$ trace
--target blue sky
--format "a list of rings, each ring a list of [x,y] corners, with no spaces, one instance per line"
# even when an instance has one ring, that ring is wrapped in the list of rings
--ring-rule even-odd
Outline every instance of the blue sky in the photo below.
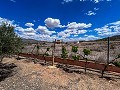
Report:
[[[15,26],[15,33],[19,36],[23,38],[27,38],[39,40],[43,40],[52,41],[55,39],[61,39],[65,41],[71,41],[88,40],[92,40],[115,35],[120,35],[120,0],[0,0],[0,24],[3,22],[7,22],[14,26]]]

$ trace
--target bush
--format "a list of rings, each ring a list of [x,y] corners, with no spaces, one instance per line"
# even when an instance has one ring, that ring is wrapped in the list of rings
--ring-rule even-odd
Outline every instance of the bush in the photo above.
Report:
[[[120,67],[120,62],[116,62],[118,61],[112,63],[117,67]]]
[[[76,53],[78,50],[78,46],[72,46],[72,52]]]
[[[49,56],[49,54],[47,53],[45,53],[44,56]]]
[[[71,57],[75,60],[79,60],[80,58],[80,56],[79,55],[75,55]]]
[[[84,49],[83,51],[85,56],[86,54],[87,56],[92,52],[88,49]]]
[[[65,58],[64,59],[68,57],[68,53],[65,47],[66,46],[62,46],[62,51],[61,58]]]
[[[47,51],[51,50],[49,49],[51,48],[47,48]]]

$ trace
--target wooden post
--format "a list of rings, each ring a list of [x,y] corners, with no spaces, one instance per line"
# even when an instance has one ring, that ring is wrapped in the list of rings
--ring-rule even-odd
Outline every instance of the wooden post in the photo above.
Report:
[[[54,59],[55,47],[56,39],[55,39],[53,48],[52,55],[53,59],[52,62],[52,66],[54,66]]]
[[[109,56],[110,44],[110,37],[108,37],[108,47],[107,58],[107,64],[109,64]]]
[[[107,41],[108,46],[107,55],[107,62],[103,70],[102,71],[102,77],[101,75],[102,79],[104,76],[103,76],[105,71],[109,65],[109,56],[110,44],[110,37],[108,37],[108,43]]]

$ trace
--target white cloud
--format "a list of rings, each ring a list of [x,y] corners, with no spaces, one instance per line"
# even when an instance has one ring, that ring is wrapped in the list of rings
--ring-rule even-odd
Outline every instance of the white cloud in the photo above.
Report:
[[[31,27],[35,25],[32,23],[27,23],[26,22],[25,26]]]
[[[74,35],[74,37],[77,37],[79,35]]]
[[[95,3],[99,3],[105,1],[110,2],[108,1],[113,1],[111,0],[77,0],[78,1],[82,2],[89,1]],[[76,1],[76,0],[67,0],[63,0],[62,4],[71,2]]]
[[[86,33],[88,31],[83,29],[88,28],[92,26],[92,24],[90,23],[88,24],[82,23],[70,22],[72,23],[68,23],[67,27],[66,25],[67,29],[65,30],[57,33],[59,34],[56,36],[64,38],[69,38],[72,34],[74,36],[75,34],[75,36]]]
[[[95,7],[94,10],[96,11],[100,9]]]
[[[58,33],[58,36],[63,37],[63,38],[70,37],[70,33],[66,33],[63,31],[62,31]]]
[[[86,15],[91,16],[92,15],[96,15],[96,13],[92,11],[88,11],[86,14]]]
[[[59,27],[60,23],[60,20],[58,19],[48,18],[44,21],[45,23],[45,24],[48,28],[52,28]]]
[[[23,30],[25,31],[24,32],[28,33],[32,33],[35,32],[34,28],[27,28]]]
[[[93,25],[91,23],[87,24],[83,23],[79,23],[73,22],[71,23],[70,23],[67,25],[68,29],[82,29],[91,27]]]
[[[93,30],[97,31],[98,35],[103,36],[107,36],[120,35],[120,21],[118,21],[111,23],[107,24],[104,26],[100,28],[96,28]]]
[[[49,31],[46,26],[37,26],[39,27],[35,30],[37,30],[41,32],[41,34],[46,34],[50,35],[57,32],[53,31]]]
[[[2,23],[6,23],[11,25],[15,27],[18,25],[13,23],[16,22],[14,20],[10,20],[3,18],[0,17],[0,26]]]

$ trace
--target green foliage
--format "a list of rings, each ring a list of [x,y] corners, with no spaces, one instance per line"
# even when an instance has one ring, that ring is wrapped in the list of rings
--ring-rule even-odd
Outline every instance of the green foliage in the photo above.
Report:
[[[45,53],[44,56],[49,56],[49,54],[47,53]]]
[[[80,56],[79,55],[75,55],[71,57],[75,60],[79,60],[80,58]]]
[[[120,67],[120,62],[116,62],[118,61],[112,63],[117,67]]]
[[[6,23],[2,23],[4,24],[0,25],[0,54],[11,54],[20,53],[23,45],[21,38],[20,38],[16,35],[14,31],[14,27]]]
[[[120,58],[120,54],[116,57],[119,58]]]
[[[91,52],[89,49],[85,49],[83,50],[84,54],[84,55],[88,56]]]
[[[68,57],[68,53],[65,47],[66,46],[62,46],[62,51],[61,58],[67,58]]]
[[[47,48],[47,51],[51,50],[49,49],[51,48]]]
[[[40,47],[41,46],[37,45],[37,49],[40,49]]]
[[[78,46],[72,46],[72,52],[76,53],[78,50]]]

